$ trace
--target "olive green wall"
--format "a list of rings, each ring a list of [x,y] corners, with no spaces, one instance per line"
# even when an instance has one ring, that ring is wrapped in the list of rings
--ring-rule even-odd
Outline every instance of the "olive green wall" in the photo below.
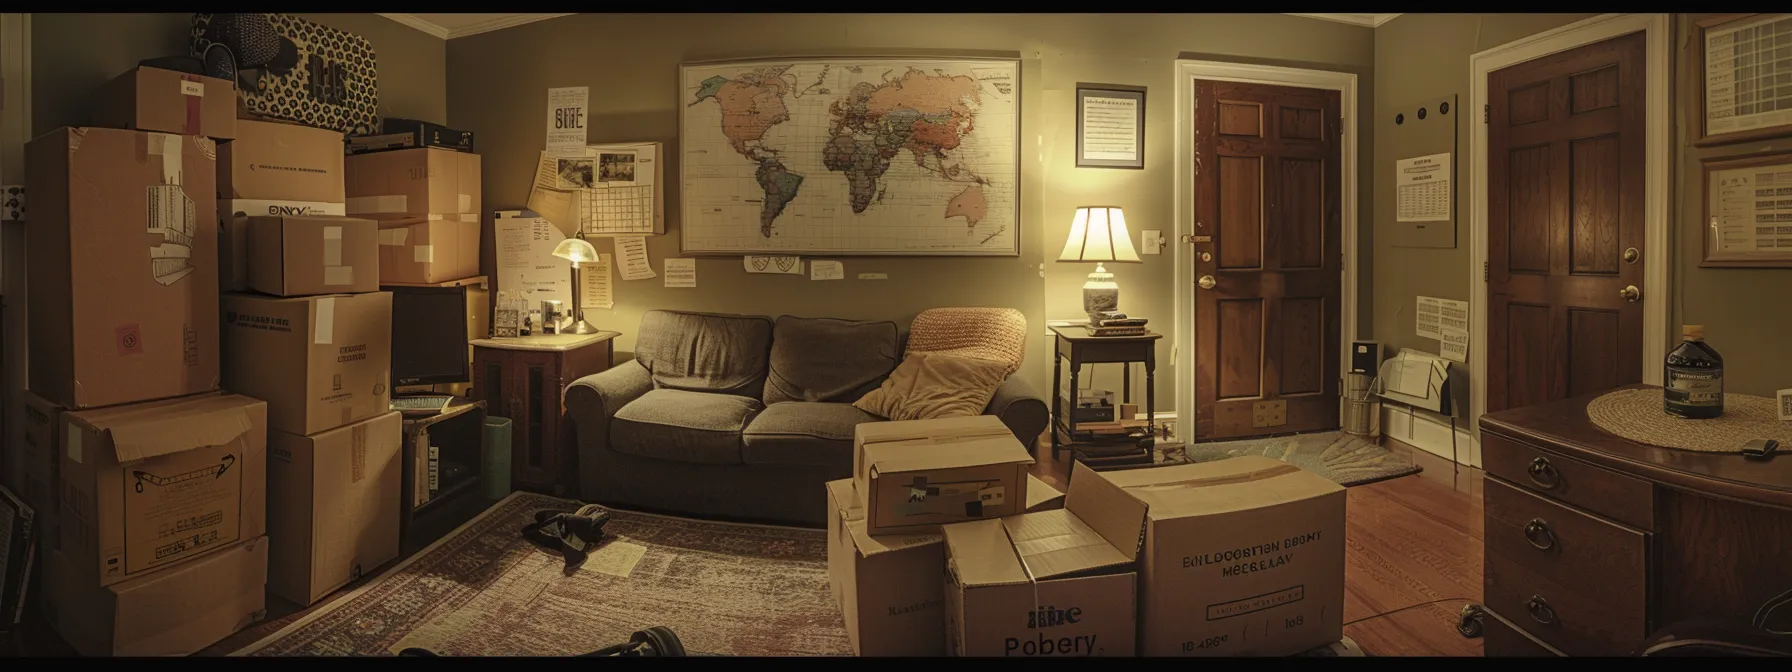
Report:
[[[119,13],[33,13],[31,17],[32,47],[32,123],[34,136],[64,126],[89,124],[93,90],[146,59],[188,54],[192,14],[180,13],[129,14]],[[378,67],[380,115],[440,121],[447,119],[445,41],[375,14],[298,14],[302,18],[368,38],[373,47]]]
[[[847,280],[815,283],[803,277],[745,274],[739,258],[699,258],[697,289],[666,289],[659,280],[617,281],[615,309],[591,317],[598,326],[623,332],[618,349],[631,352],[641,313],[654,308],[908,321],[922,309],[943,306],[1005,306],[1022,310],[1030,320],[1030,345],[1023,375],[1044,392],[1050,380],[1045,320],[1081,318],[1080,289],[1090,265],[1054,263],[1077,205],[1108,204],[1124,206],[1136,245],[1143,229],[1174,232],[1174,64],[1177,58],[1202,58],[1356,72],[1362,94],[1358,114],[1368,114],[1374,44],[1370,28],[1282,15],[1162,15],[584,14],[455,39],[448,42],[448,108],[454,125],[477,132],[484,163],[484,203],[491,209],[523,207],[543,139],[546,88],[590,86],[591,142],[659,140],[668,146],[668,234],[648,240],[654,269],[663,271],[663,259],[678,256],[678,63],[699,60],[807,55],[957,55],[1019,57],[1022,71],[1020,258],[843,257]],[[1147,86],[1146,170],[1080,169],[1074,167],[1074,85],[1082,82]],[[1172,327],[1173,256],[1168,248],[1140,264],[1108,265],[1122,288],[1121,310],[1150,318],[1167,335]],[[1156,408],[1174,409],[1171,345],[1167,337],[1160,347]],[[1118,370],[1108,366],[1095,381],[1099,387],[1118,389]],[[1368,129],[1364,128],[1361,170],[1369,169]],[[857,281],[864,272],[887,273],[887,281]]]

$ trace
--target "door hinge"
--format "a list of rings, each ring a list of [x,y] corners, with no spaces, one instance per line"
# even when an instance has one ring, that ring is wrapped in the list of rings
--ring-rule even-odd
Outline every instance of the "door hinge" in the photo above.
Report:
[[[1490,123],[1490,111],[1491,107],[1490,104],[1484,104],[1483,108],[1484,114],[1483,123],[1486,124]]]

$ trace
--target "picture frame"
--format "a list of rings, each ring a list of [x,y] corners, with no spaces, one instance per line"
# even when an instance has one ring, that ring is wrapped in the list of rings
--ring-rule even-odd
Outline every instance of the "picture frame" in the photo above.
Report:
[[[1779,57],[1776,53],[1792,45],[1792,14],[1735,13],[1712,17],[1694,23],[1687,49],[1690,72],[1687,81],[1693,95],[1688,96],[1687,118],[1693,120],[1693,146],[1704,147],[1770,139],[1792,135],[1792,95],[1756,101],[1756,95],[1765,96],[1757,87],[1766,77],[1773,80],[1766,90],[1773,91],[1792,85],[1792,57]],[[1749,81],[1732,80],[1726,85],[1729,92],[1730,114],[1714,119],[1710,105],[1713,49],[1732,48],[1738,32],[1744,29],[1757,29],[1770,25],[1766,36],[1771,43],[1749,38],[1750,43],[1768,45],[1763,51],[1738,57],[1734,69],[1727,68],[1725,73],[1734,79],[1748,72]],[[1770,111],[1735,114],[1748,106],[1764,105],[1773,105]],[[1752,62],[1757,56],[1767,59],[1760,63]]]
[[[1075,90],[1076,106],[1075,115],[1076,167],[1094,168],[1143,169],[1145,155],[1146,87],[1122,85],[1078,83]],[[1132,114],[1125,113],[1130,106]]]
[[[1792,150],[1772,154],[1708,158],[1701,161],[1702,215],[1693,225],[1703,228],[1701,268],[1792,268]],[[1769,210],[1770,221],[1762,222],[1758,203],[1772,202],[1777,205]],[[1763,200],[1759,198],[1761,188],[1775,190],[1774,198]]]

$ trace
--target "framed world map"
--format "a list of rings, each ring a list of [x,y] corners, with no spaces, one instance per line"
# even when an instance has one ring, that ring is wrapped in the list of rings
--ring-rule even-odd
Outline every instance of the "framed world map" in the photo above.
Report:
[[[811,255],[1019,256],[1019,66],[1015,59],[897,58],[795,58],[681,64],[680,69],[681,248],[685,254],[739,255],[777,253]]]

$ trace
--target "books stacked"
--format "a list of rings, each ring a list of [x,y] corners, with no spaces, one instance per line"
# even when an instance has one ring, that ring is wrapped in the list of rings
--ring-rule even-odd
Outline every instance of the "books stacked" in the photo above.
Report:
[[[1132,318],[1115,311],[1106,311],[1095,315],[1097,319],[1087,326],[1088,331],[1091,336],[1104,337],[1141,336],[1148,333],[1146,327],[1148,320],[1144,318]]]

